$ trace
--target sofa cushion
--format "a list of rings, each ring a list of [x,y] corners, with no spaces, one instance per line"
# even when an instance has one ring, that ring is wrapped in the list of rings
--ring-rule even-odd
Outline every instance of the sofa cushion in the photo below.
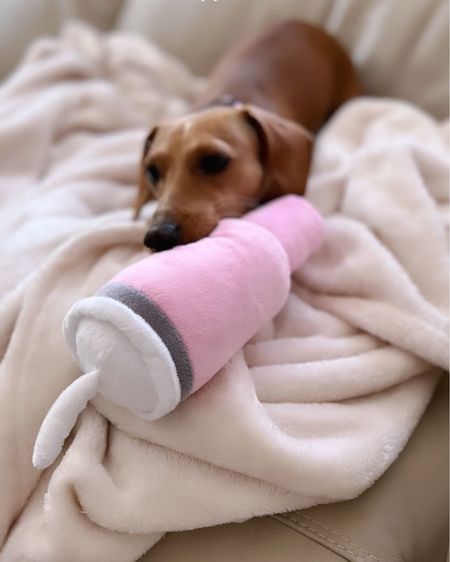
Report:
[[[139,32],[156,41],[164,48],[184,61],[197,72],[203,74],[208,72],[223,52],[237,41],[274,23],[289,18],[301,18],[323,26],[338,37],[349,50],[360,71],[368,94],[403,98],[413,101],[440,118],[448,116],[448,2],[444,0],[380,0],[372,3],[359,0],[249,0],[184,0],[178,2],[175,11],[166,0],[128,0],[117,23],[121,29]]]
[[[56,34],[67,20],[76,18],[84,20],[103,30],[118,28],[139,33],[154,41],[185,62],[199,74],[208,73],[219,57],[236,41],[279,21],[291,18],[301,18],[323,26],[338,37],[349,50],[360,71],[368,94],[404,98],[416,103],[439,118],[448,116],[448,41],[448,2],[444,0],[380,0],[373,2],[353,0],[246,0],[244,11],[242,0],[177,0],[176,9],[166,0],[97,0],[93,2],[86,0],[1,0],[0,5],[0,77],[11,71],[29,43],[42,34]]]

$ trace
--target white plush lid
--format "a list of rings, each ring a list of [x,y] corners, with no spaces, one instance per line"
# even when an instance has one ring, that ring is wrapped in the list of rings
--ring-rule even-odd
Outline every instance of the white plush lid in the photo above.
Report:
[[[128,409],[137,415],[149,420],[157,419],[174,409],[181,399],[181,390],[174,363],[168,349],[153,329],[139,316],[123,304],[108,297],[96,296],[78,301],[67,314],[64,327],[66,338],[84,373],[63,391],[52,406],[43,422],[36,440],[33,456],[33,466],[42,469],[50,465],[61,451],[64,442],[75,424],[79,414],[86,406],[87,402],[99,394],[113,403]]]

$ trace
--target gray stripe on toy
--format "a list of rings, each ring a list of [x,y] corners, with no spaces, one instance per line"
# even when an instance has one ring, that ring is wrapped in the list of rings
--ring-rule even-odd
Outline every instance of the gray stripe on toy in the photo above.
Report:
[[[164,312],[149,298],[135,288],[118,283],[109,283],[96,293],[97,295],[111,298],[124,304],[145,320],[159,336],[168,349],[174,362],[180,384],[181,398],[183,399],[192,391],[193,376],[192,367],[187,349],[178,331],[174,325]]]

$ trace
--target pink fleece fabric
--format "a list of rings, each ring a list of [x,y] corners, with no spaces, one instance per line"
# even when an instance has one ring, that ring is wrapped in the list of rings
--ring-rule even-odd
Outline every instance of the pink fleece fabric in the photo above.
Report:
[[[193,393],[208,381],[233,355],[243,345],[281,309],[289,292],[291,271],[299,266],[320,244],[323,231],[322,219],[309,203],[297,196],[286,196],[251,212],[242,219],[223,219],[209,237],[194,243],[150,256],[119,273],[111,282],[131,286],[144,294],[168,316],[179,332],[189,353],[193,371]]]

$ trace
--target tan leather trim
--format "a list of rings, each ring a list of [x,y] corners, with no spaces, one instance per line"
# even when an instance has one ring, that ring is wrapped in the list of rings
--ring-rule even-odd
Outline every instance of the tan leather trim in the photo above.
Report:
[[[344,536],[317,520],[297,511],[288,513],[270,516],[279,522],[288,526],[300,533],[317,542],[323,546],[329,549],[334,553],[339,555],[345,560],[349,562],[384,562],[373,554],[365,549],[360,545]]]
[[[284,522],[269,516],[257,517],[241,523],[233,523],[189,531],[169,533],[146,554],[138,562],[146,562],[254,562],[349,562],[347,558],[325,546]]]

